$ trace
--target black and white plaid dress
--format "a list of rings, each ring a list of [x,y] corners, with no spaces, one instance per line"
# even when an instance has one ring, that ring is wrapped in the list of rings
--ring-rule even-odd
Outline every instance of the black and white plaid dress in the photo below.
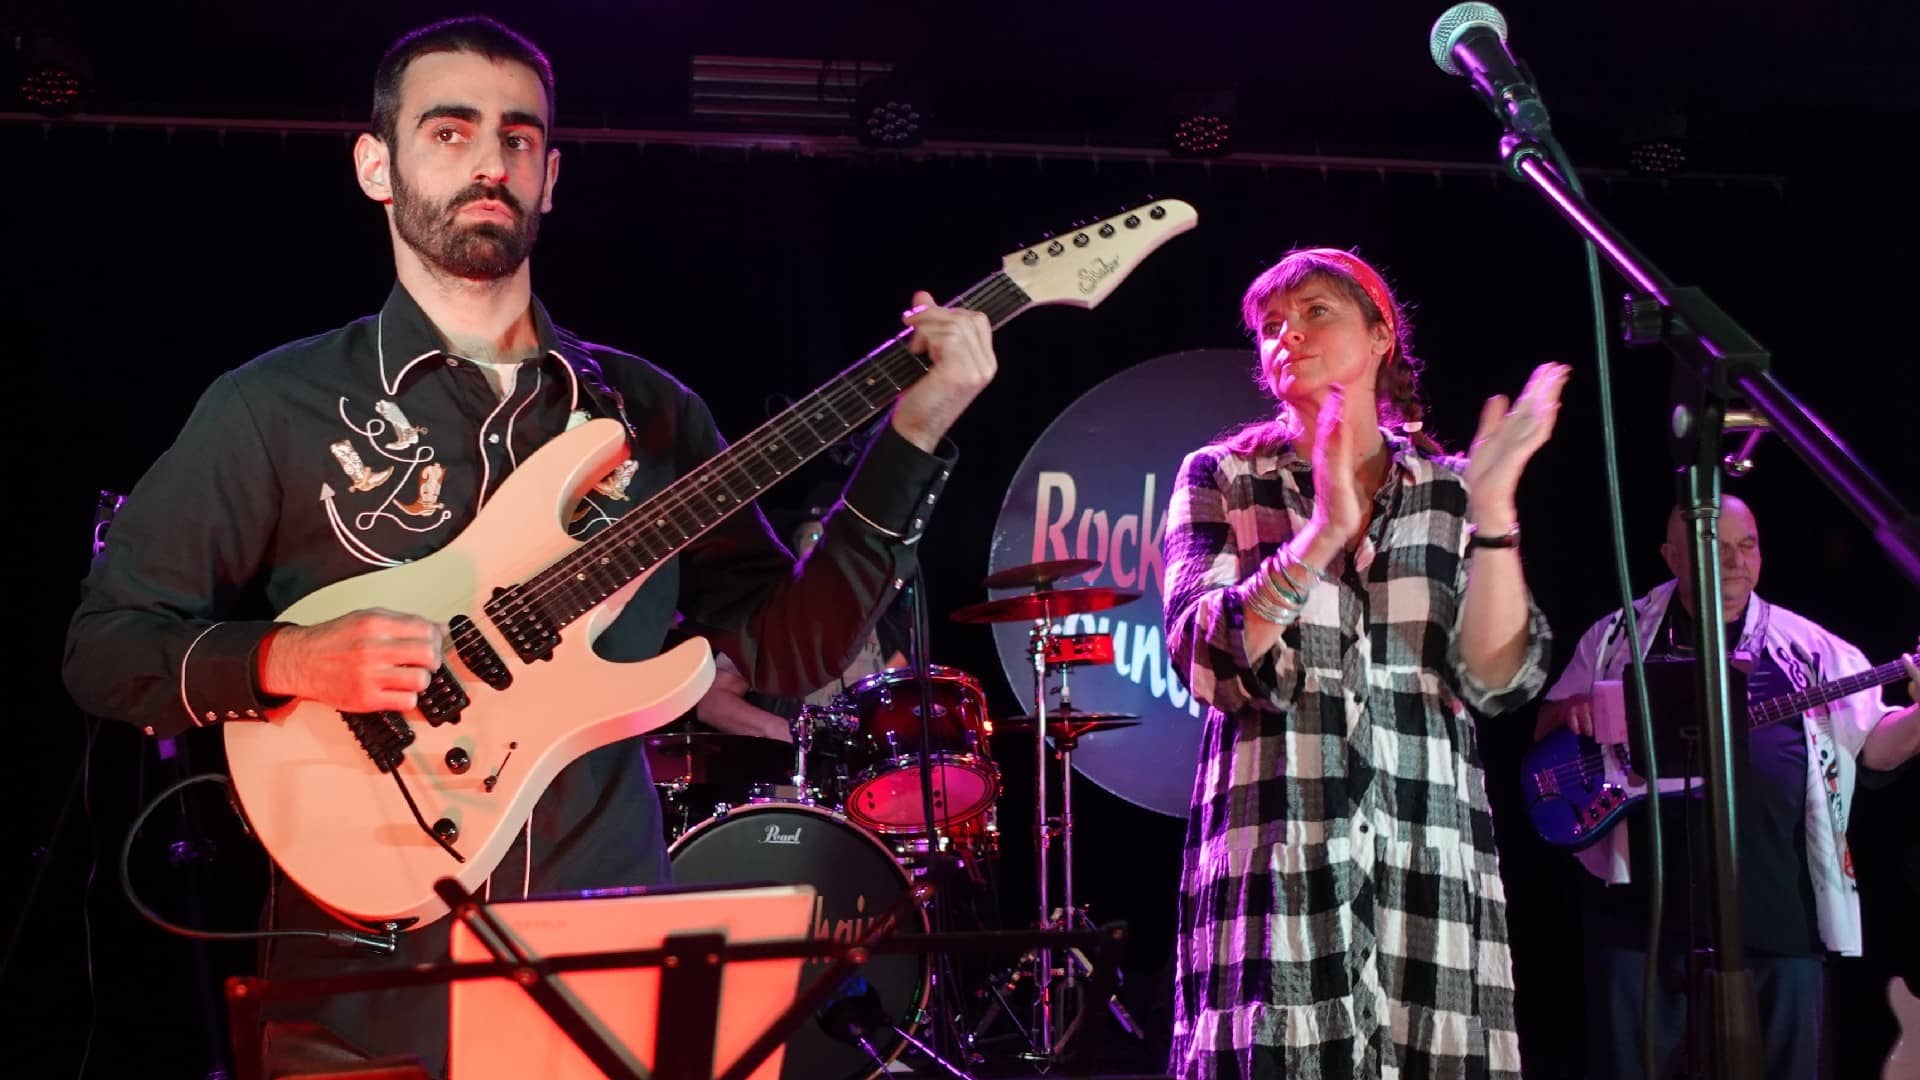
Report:
[[[1208,709],[1190,812],[1180,906],[1172,1070],[1184,1078],[1517,1077],[1521,1074],[1504,896],[1470,706],[1493,715],[1530,701],[1544,684],[1550,630],[1531,598],[1527,659],[1509,686],[1491,689],[1472,680],[1458,655],[1458,622],[1468,571],[1464,460],[1428,457],[1389,433],[1395,468],[1375,499],[1367,535],[1355,553],[1329,568],[1335,583],[1314,583],[1300,620],[1262,657],[1245,655],[1241,606],[1232,590],[1311,517],[1311,465],[1288,449],[1251,458],[1215,445],[1187,457],[1172,498],[1164,537],[1166,634],[1175,666]]]

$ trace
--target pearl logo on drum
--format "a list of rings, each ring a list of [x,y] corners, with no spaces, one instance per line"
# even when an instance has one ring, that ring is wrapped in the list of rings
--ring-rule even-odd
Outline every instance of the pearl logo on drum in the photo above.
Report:
[[[801,844],[801,833],[804,827],[797,826],[789,832],[784,832],[775,824],[770,824],[765,827],[764,837],[760,842],[764,844],[797,846]]]

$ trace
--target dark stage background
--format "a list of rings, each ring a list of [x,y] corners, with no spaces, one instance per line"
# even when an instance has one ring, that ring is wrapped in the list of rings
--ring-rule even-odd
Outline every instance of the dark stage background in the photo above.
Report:
[[[1593,366],[1578,244],[1534,195],[1494,175],[1015,155],[796,153],[562,142],[563,176],[535,258],[537,289],[563,325],[654,359],[704,395],[726,433],[737,437],[892,333],[913,288],[955,295],[1029,238],[1155,193],[1190,200],[1202,224],[1151,259],[1098,311],[1038,310],[998,334],[1001,375],[953,431],[962,458],[923,550],[934,622],[929,658],[979,676],[997,713],[1018,712],[985,628],[947,623],[946,612],[980,598],[994,514],[1023,455],[1055,415],[1109,374],[1165,352],[1245,345],[1235,314],[1244,283],[1291,245],[1358,246],[1414,304],[1436,432],[1459,446],[1488,394],[1517,391],[1532,364],[1562,358],[1576,367],[1559,429],[1522,489],[1529,578],[1564,650],[1613,604]],[[15,653],[6,869],[5,1054],[33,1075],[92,1076],[204,1076],[223,1056],[202,989],[250,960],[246,948],[215,950],[199,972],[191,949],[140,924],[121,897],[114,857],[135,808],[171,779],[218,761],[207,732],[164,763],[125,725],[89,726],[57,679],[61,634],[84,569],[96,491],[131,487],[214,375],[276,345],[373,311],[392,283],[385,224],[353,185],[344,136],[0,123],[7,231],[5,306],[18,415],[11,619]],[[1656,24],[1657,4],[1531,6],[1510,11],[1577,161],[1616,168],[1629,119],[1668,97],[1688,109],[1701,165],[1726,176],[1595,181],[1594,200],[1677,280],[1701,284],[1775,352],[1781,377],[1914,505],[1911,182],[1872,171],[1915,131],[1910,10],[1872,1],[1811,9],[1785,0],[1756,8],[1717,4]],[[925,58],[950,135],[1139,145],[1154,140],[1167,94],[1205,80],[1238,87],[1248,136],[1266,149],[1485,162],[1498,134],[1467,92],[1422,59],[1423,34],[1442,4],[1292,11],[1277,5],[1034,4],[1032,12],[947,5],[853,5],[833,17],[671,3],[497,8],[555,55],[562,124],[687,124],[674,92],[694,51],[849,56],[865,46]],[[31,13],[94,50],[102,112],[316,119],[360,117],[378,49],[437,10],[414,4],[293,5],[270,13],[234,3],[187,12]],[[1766,596],[1821,621],[1879,661],[1913,645],[1920,605],[1861,528],[1784,448],[1766,443],[1754,476],[1728,485],[1753,505],[1765,532]],[[1579,1076],[1583,1033],[1572,863],[1532,839],[1512,776],[1534,719],[1531,711],[1481,724],[1515,932],[1523,1044],[1530,1076]],[[1875,1076],[1896,1028],[1884,1003],[1888,976],[1920,954],[1910,912],[1920,900],[1920,769],[1857,799],[1851,836],[1866,909],[1868,956],[1833,964],[1837,1076]],[[1079,890],[1098,918],[1127,919],[1137,931],[1126,992],[1157,1044],[1111,1065],[1155,1069],[1167,1022],[1165,983],[1182,824],[1080,783]],[[144,891],[173,911],[219,926],[250,924],[264,868],[213,796],[192,801],[193,830],[171,809],[158,815],[134,864]],[[1663,426],[1669,365],[1663,352],[1615,353],[1635,590],[1662,579],[1657,549],[1671,492]],[[1029,909],[1028,761],[1005,752],[1003,906],[1015,922]],[[809,473],[768,500],[797,499]],[[167,853],[182,838],[209,858]]]

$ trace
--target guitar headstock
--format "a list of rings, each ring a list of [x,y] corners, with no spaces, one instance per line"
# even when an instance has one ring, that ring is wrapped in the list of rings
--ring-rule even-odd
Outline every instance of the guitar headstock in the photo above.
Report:
[[[1002,269],[1036,304],[1061,304],[1089,308],[1098,304],[1144,259],[1170,239],[1196,226],[1198,214],[1190,204],[1176,199],[1162,199],[1136,206],[1104,219],[1079,225],[1041,242],[1007,254]]]

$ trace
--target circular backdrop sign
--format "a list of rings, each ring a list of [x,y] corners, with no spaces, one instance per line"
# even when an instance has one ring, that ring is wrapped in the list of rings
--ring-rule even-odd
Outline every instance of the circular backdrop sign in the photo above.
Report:
[[[1254,383],[1251,351],[1215,349],[1183,352],[1152,359],[1114,375],[1080,398],[1049,426],[1023,461],[1002,506],[994,533],[990,573],[1040,561],[1087,557],[1101,562],[1097,571],[1055,583],[1059,589],[1096,585],[1142,592],[1141,599],[1105,611],[1067,616],[1057,625],[1061,633],[1110,633],[1114,647],[1114,663],[1073,667],[1069,675],[1071,702],[1076,711],[1138,713],[1139,726],[1092,733],[1081,740],[1074,753],[1074,767],[1101,787],[1143,808],[1183,818],[1187,813],[1199,739],[1201,707],[1171,670],[1163,635],[1162,540],[1173,481],[1185,455],[1232,427],[1268,414],[1271,405]],[[995,623],[992,633],[1005,674],[1027,714],[1034,711],[1028,622]],[[1048,707],[1057,707],[1058,674],[1048,686]],[[1017,590],[997,590],[995,596],[1019,595]]]

